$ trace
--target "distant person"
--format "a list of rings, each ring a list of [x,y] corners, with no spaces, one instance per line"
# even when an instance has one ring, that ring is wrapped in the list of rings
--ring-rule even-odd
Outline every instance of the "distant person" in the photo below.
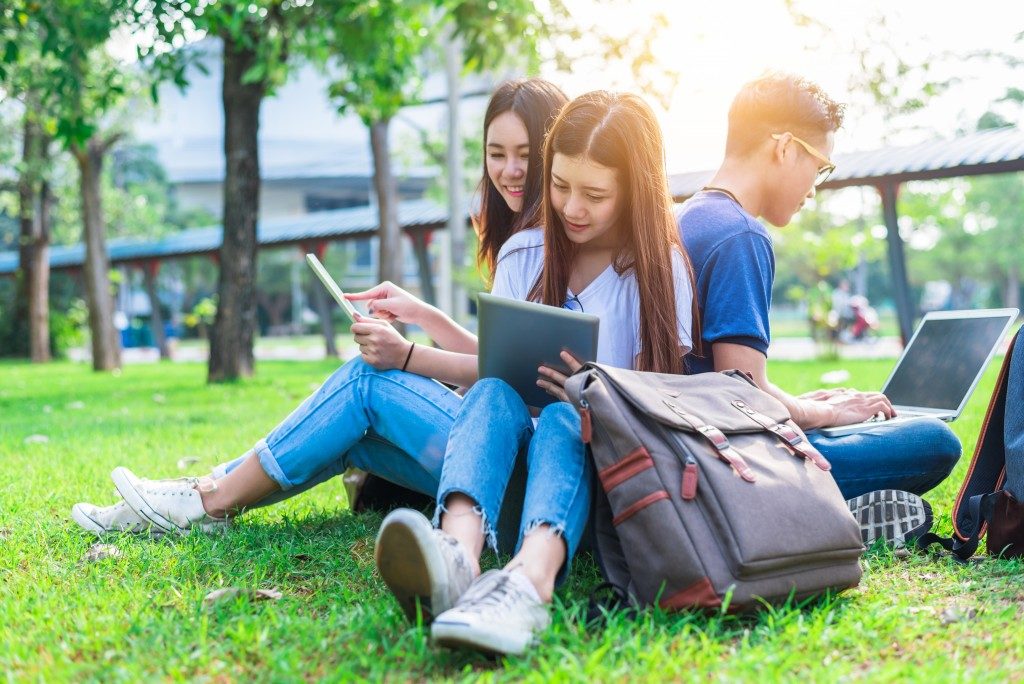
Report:
[[[853,313],[851,305],[851,289],[849,281],[843,277],[832,292],[831,303],[831,313],[830,320],[834,321],[834,329],[836,337],[841,337],[843,333],[853,322]]]
[[[865,340],[870,333],[876,332],[879,326],[879,321],[877,311],[870,304],[866,297],[859,295],[850,298],[850,306],[852,313],[852,320],[849,327],[849,334],[851,339],[857,341]]]
[[[117,468],[111,476],[125,500],[104,508],[81,502],[72,508],[72,518],[86,530],[99,534],[110,531],[184,533],[194,528],[206,531],[223,530],[234,516],[255,505],[267,505],[295,495],[356,467],[433,498],[436,494],[448,434],[463,398],[436,380],[469,387],[477,378],[476,337],[442,312],[389,283],[347,297],[367,301],[372,317],[362,317],[351,327],[362,356],[344,364],[284,420],[239,458],[217,467],[210,477],[144,481],[125,468]],[[474,219],[479,235],[478,260],[492,274],[499,251],[510,236],[540,223],[543,138],[548,127],[568,99],[555,85],[541,79],[506,82],[496,89],[485,112],[483,132],[484,156],[480,212]],[[440,348],[415,344],[402,337],[388,321],[399,320],[421,326]]]
[[[946,478],[961,455],[961,444],[946,424],[934,418],[890,426],[881,423],[869,431],[832,438],[813,431],[817,428],[854,423],[876,416],[888,419],[896,414],[889,400],[880,393],[840,389],[820,390],[795,397],[768,380],[767,361],[770,339],[769,316],[776,261],[771,238],[761,219],[784,228],[836,166],[831,161],[835,133],[843,121],[843,109],[815,84],[797,76],[772,73],[743,86],[730,106],[725,159],[708,185],[685,203],[677,218],[681,237],[694,265],[701,316],[704,358],[690,357],[692,371],[700,372],[738,368],[751,374],[757,384],[785,404],[797,424],[808,432],[808,438],[832,464],[831,472],[844,496],[851,499],[875,490],[892,488],[922,494]],[[854,511],[863,502],[850,502]]]

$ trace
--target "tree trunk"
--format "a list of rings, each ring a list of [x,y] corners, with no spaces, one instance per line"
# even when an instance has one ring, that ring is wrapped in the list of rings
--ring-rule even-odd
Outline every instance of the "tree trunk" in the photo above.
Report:
[[[37,222],[37,185],[36,181],[38,129],[26,115],[23,124],[23,146],[22,159],[23,167],[18,182],[19,212],[19,267],[16,276],[16,293],[12,315],[13,327],[11,338],[12,347],[8,351],[11,355],[24,356],[28,354],[30,348],[25,345],[30,336],[30,322],[29,303],[31,299],[30,284],[34,280],[33,273],[36,262],[33,249]]]
[[[417,263],[420,278],[422,298],[428,303],[435,306],[438,304],[429,254],[429,249],[432,233],[428,231],[421,230],[410,235]]]
[[[151,308],[151,324],[154,340],[159,350],[161,360],[169,360],[171,356],[164,329],[164,324],[158,296],[157,277],[160,267],[160,261],[150,261],[142,264],[145,285]]]
[[[451,248],[450,257],[452,273],[460,275],[466,265],[467,224],[463,209],[463,144],[460,125],[460,82],[464,59],[460,38],[452,30],[445,45],[445,73],[448,92],[447,196],[449,209],[448,232],[451,237]],[[442,306],[448,308],[456,322],[465,323],[469,313],[469,297],[465,286],[460,283],[458,278],[453,278],[451,289],[452,298],[450,302],[444,302]]]
[[[1019,308],[1020,304],[1020,286],[1021,288],[1019,267],[1014,264],[1009,267],[1007,277],[1007,282],[1004,303],[1005,307]]]
[[[311,296],[319,318],[321,330],[325,343],[325,353],[327,357],[334,358],[340,357],[336,342],[336,336],[332,316],[332,303],[322,285],[317,281],[312,284]]]
[[[258,61],[254,47],[239,45],[227,35],[223,35],[223,75],[222,92],[225,126],[224,136],[225,168],[223,215],[223,242],[220,250],[217,311],[211,335],[208,382],[217,382],[252,375],[254,363],[253,347],[257,315],[256,299],[257,245],[256,227],[259,209],[260,179],[258,152],[258,132],[260,108],[265,88],[261,81],[243,84],[242,77]]]
[[[100,181],[104,159],[109,144],[94,136],[82,147],[75,147],[74,154],[80,171],[80,188],[86,257],[83,272],[89,315],[94,370],[105,371],[119,368],[121,364],[120,347],[113,321],[114,301],[110,290],[109,271],[109,261],[105,241],[105,224],[102,210]]]
[[[397,214],[398,194],[391,168],[391,161],[388,138],[390,118],[373,122],[370,127],[370,137],[374,168],[374,186],[378,203],[379,223],[379,281],[387,280],[401,286],[403,273],[402,244],[402,236]]]
[[[51,360],[49,313],[49,280],[50,276],[49,249],[51,230],[51,212],[54,199],[50,184],[44,180],[40,185],[37,226],[39,231],[33,248],[31,274],[29,282],[29,311],[30,357],[33,363],[45,363]],[[44,159],[48,149],[44,148]],[[43,143],[48,146],[48,140]]]
[[[20,233],[19,248],[19,267],[14,315],[16,348],[11,350],[18,354],[27,354],[33,362],[48,362],[51,358],[49,334],[49,315],[48,296],[49,270],[50,202],[52,198],[49,186],[43,179],[48,158],[50,139],[40,130],[39,126],[26,115],[23,125],[23,168],[18,184]]]

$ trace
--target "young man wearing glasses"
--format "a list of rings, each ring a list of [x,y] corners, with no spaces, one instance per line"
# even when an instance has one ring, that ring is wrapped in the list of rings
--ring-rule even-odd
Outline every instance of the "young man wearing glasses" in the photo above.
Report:
[[[865,432],[830,438],[812,430],[895,415],[891,403],[882,393],[845,390],[822,390],[795,397],[769,381],[766,367],[770,337],[769,318],[775,262],[771,237],[759,217],[777,227],[785,227],[835,168],[831,160],[835,133],[843,121],[843,106],[830,99],[816,84],[789,74],[771,74],[744,85],[730,107],[725,159],[709,184],[684,204],[678,216],[681,237],[694,266],[700,308],[704,356],[688,361],[691,373],[740,368],[749,373],[758,385],[786,405],[793,418],[832,465],[833,476],[861,523],[865,542],[881,537],[900,543],[930,524],[930,509],[917,497],[947,477],[961,455],[961,444],[945,423],[931,419],[889,426],[882,424]]]

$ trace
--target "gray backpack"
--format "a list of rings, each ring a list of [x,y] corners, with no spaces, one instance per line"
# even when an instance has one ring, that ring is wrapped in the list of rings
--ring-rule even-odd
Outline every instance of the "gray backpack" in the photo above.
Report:
[[[719,608],[738,610],[855,587],[861,576],[859,558],[864,550],[858,527],[829,472],[830,465],[804,437],[780,402],[763,392],[738,371],[687,376],[637,372],[590,363],[569,379],[565,389],[581,414],[583,439],[589,443],[601,488],[595,487],[594,547],[605,579],[629,595],[631,601],[672,609]]]

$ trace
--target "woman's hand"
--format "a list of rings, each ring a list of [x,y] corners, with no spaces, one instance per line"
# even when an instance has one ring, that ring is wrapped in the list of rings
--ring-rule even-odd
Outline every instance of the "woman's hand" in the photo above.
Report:
[[[393,283],[386,281],[364,292],[346,294],[345,297],[350,301],[368,301],[368,310],[371,316],[381,320],[389,322],[397,320],[406,323],[419,324],[424,315],[430,309],[429,305]]]
[[[570,401],[564,390],[564,386],[568,376],[548,366],[541,366],[537,369],[540,376],[537,381],[537,386],[543,389],[549,394],[561,401]],[[582,368],[582,364],[569,351],[562,351],[560,356],[573,373]]]
[[[400,369],[408,356],[412,343],[400,335],[389,322],[381,320],[358,315],[357,320],[351,327],[354,338],[359,347],[361,356],[365,362],[379,370]]]

